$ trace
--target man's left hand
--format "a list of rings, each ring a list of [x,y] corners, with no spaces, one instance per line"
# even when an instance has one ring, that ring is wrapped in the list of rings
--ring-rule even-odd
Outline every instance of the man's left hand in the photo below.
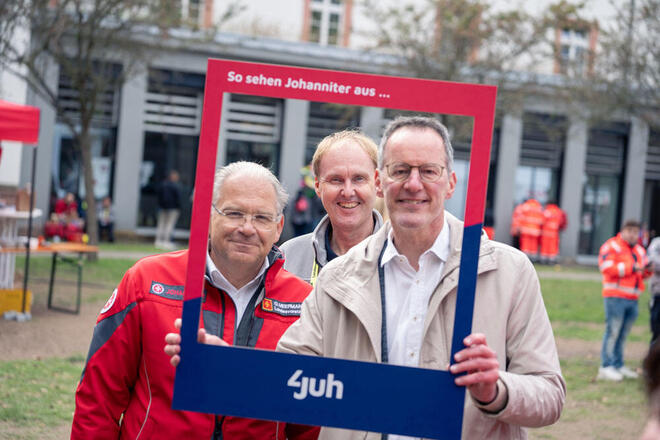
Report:
[[[456,385],[462,386],[466,386],[474,399],[483,404],[491,403],[497,396],[497,381],[499,377],[499,363],[497,359],[496,354],[487,344],[485,334],[475,333],[466,337],[463,342],[468,347],[456,353],[454,357],[456,363],[450,366],[450,372],[456,374],[463,373],[467,374],[456,377],[455,381]]]

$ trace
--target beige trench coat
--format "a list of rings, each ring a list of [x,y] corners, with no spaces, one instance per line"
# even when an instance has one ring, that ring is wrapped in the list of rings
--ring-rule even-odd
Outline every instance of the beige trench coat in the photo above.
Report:
[[[466,397],[462,433],[463,439],[526,439],[527,435],[523,427],[539,427],[554,423],[559,418],[565,399],[566,388],[561,373],[553,334],[541,294],[537,275],[528,258],[516,249],[487,239],[482,233],[472,330],[486,335],[488,344],[497,354],[501,370],[500,377],[508,392],[508,403],[497,414],[489,414],[478,408],[472,399]],[[391,226],[388,222],[382,229],[350,250],[344,257],[333,260],[321,272],[314,290],[303,303],[301,318],[283,334],[277,347],[278,351],[375,362],[380,362],[381,344],[381,307],[377,263]],[[449,362],[459,270],[463,223],[446,212],[450,233],[450,254],[440,282],[431,297],[425,321],[419,367],[445,370]],[[320,439],[380,439],[380,434],[325,428],[321,431]]]

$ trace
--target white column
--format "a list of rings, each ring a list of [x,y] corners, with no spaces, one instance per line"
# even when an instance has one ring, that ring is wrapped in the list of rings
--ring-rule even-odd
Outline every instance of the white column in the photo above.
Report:
[[[514,207],[515,181],[515,176],[518,165],[522,141],[522,117],[518,114],[506,113],[502,121],[499,149],[497,161],[497,171],[495,195],[495,240],[510,244],[511,240],[510,232],[511,218]]]
[[[623,205],[621,223],[628,219],[635,219],[641,222],[644,188],[644,184],[649,136],[649,127],[646,122],[636,117],[631,117],[631,127],[627,152],[625,178],[623,197]]]
[[[123,86],[121,90],[121,102],[117,138],[114,186],[115,226],[116,230],[134,230],[137,226],[140,192],[140,170],[143,158],[144,138],[143,116],[146,97],[148,76],[145,68],[140,73],[130,79]]]
[[[568,128],[565,151],[563,160],[561,190],[559,205],[566,213],[568,222],[566,229],[560,234],[560,256],[574,258],[578,253],[578,249],[584,180],[588,138],[588,125],[582,118],[572,117]]]

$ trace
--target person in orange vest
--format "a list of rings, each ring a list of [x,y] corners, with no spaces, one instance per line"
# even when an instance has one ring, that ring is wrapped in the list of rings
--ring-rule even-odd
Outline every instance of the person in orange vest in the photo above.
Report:
[[[543,212],[544,220],[541,232],[541,252],[540,250],[541,261],[545,263],[556,263],[559,252],[559,232],[565,228],[567,223],[565,212],[553,201],[547,203]]]
[[[651,275],[650,266],[645,249],[637,243],[641,224],[635,220],[627,220],[620,231],[616,236],[609,239],[601,246],[599,254],[599,269],[603,276],[603,287],[602,294],[604,301],[606,326],[601,351],[601,364],[597,378],[605,380],[620,381],[626,378],[637,378],[637,373],[624,366],[624,359],[623,354],[626,338],[638,315],[638,298],[645,288],[643,280]]]
[[[524,252],[533,262],[538,258],[539,239],[541,235],[541,229],[544,221],[542,205],[535,199],[531,198],[522,204],[522,209],[520,227],[520,250]]]
[[[524,203],[519,203],[514,209],[512,216],[511,224],[510,229],[510,233],[512,237],[512,246],[519,249],[520,247],[520,228],[522,217],[522,212]]]

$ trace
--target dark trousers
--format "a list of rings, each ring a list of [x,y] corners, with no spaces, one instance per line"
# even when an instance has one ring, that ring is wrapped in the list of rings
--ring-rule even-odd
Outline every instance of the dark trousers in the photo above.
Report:
[[[98,224],[98,229],[99,241],[102,241],[105,235],[107,236],[107,240],[110,242],[114,242],[114,234],[113,230],[114,228],[114,224],[112,221],[111,223],[103,224],[100,221]]]

